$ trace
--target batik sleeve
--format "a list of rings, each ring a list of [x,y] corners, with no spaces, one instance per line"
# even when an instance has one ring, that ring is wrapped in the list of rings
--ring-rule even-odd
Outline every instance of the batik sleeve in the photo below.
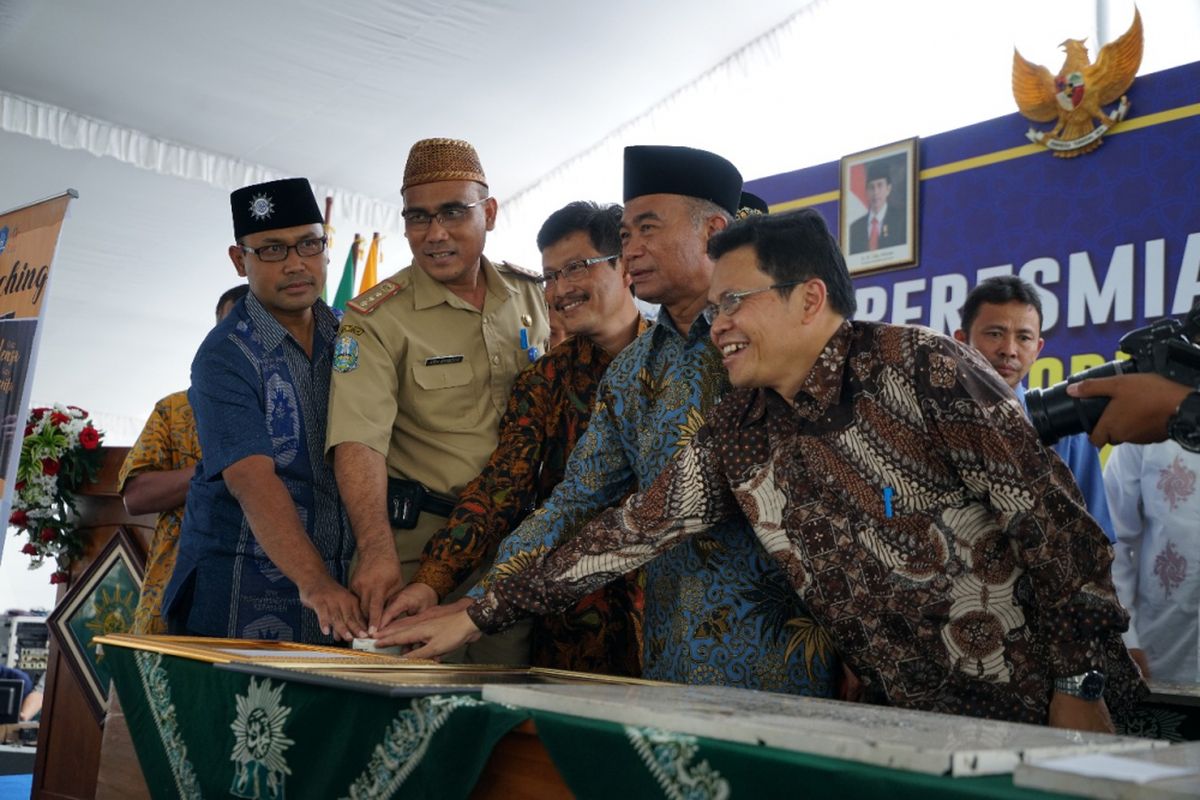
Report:
[[[516,380],[501,422],[498,444],[482,472],[465,487],[445,526],[430,539],[422,554],[421,565],[411,580],[429,585],[441,598],[456,588],[485,561],[488,554],[536,501],[538,466],[542,463],[548,432],[546,427],[554,417],[551,407],[551,382],[547,373],[554,368],[554,359],[549,355],[521,373]]]
[[[599,387],[588,428],[572,452],[567,464],[564,477],[544,503],[501,543],[493,566],[468,595],[477,600],[493,582],[537,563],[569,532],[576,530],[602,510],[616,504],[635,484],[635,474],[626,457],[618,426],[612,412],[611,391],[606,377]]]
[[[1029,623],[1034,636],[1042,642],[1052,676],[1070,676],[1104,666],[1103,646],[1113,633],[1124,631],[1129,619],[1117,599],[1110,571],[1113,552],[1106,536],[1089,514],[1071,473],[1059,457],[1041,443],[1011,390],[974,351],[946,337],[914,329],[915,376],[934,442],[970,491],[990,509],[1007,536],[1016,543],[1016,557],[1030,580]]]
[[[734,496],[725,479],[708,428],[702,428],[691,444],[677,455],[645,492],[631,496],[620,507],[607,509],[569,541],[550,551],[538,564],[494,582],[479,601],[467,611],[480,630],[491,632],[503,629],[523,616],[544,614],[561,610],[607,583],[647,563],[657,555],[739,513]]]
[[[128,480],[144,472],[153,471],[163,471],[171,469],[171,433],[168,418],[167,399],[158,401],[137,440],[125,458],[118,476],[118,491],[123,491]]]

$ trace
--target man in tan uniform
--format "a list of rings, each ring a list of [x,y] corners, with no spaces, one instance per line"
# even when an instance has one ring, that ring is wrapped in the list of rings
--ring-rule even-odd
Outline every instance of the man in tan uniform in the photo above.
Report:
[[[349,303],[336,340],[326,450],[332,451],[339,490],[350,517],[359,552],[349,587],[359,596],[373,636],[387,600],[396,594],[416,569],[425,542],[444,525],[463,487],[480,472],[497,443],[499,421],[517,373],[539,356],[549,336],[548,313],[536,274],[482,256],[486,232],[493,229],[498,209],[477,156],[470,143],[445,138],[418,141],[409,152],[402,189],[406,237],[414,257],[413,263]],[[515,636],[490,637],[469,647],[466,658],[474,662],[527,663],[527,628]]]

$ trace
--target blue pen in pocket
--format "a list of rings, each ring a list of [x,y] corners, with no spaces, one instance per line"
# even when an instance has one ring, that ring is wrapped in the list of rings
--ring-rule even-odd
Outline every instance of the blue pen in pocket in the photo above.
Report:
[[[526,328],[521,328],[519,338],[520,346],[526,353],[530,362],[536,362],[540,355],[540,351],[538,347],[529,345],[528,332]]]
[[[894,489],[890,485],[882,489],[885,516],[890,519],[894,517],[893,501]]]

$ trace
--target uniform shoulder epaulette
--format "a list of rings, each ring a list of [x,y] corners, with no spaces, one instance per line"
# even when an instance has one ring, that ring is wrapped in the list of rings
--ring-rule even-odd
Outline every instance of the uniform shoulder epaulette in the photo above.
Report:
[[[368,291],[348,301],[346,306],[361,314],[366,315],[371,313],[384,301],[399,292],[403,287],[400,282],[389,280],[384,280]]]
[[[493,262],[498,271],[515,275],[530,280],[539,280],[543,277],[541,273],[506,261]]]

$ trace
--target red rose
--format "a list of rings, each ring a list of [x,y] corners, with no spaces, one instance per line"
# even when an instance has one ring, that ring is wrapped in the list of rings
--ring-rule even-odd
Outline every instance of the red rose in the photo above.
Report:
[[[56,530],[49,527],[41,529],[40,536],[41,541],[45,543],[49,543],[54,541],[58,534]]]
[[[49,408],[42,407],[32,409],[31,416],[34,420],[39,421],[41,420],[46,412],[50,410]]]
[[[79,437],[80,445],[87,450],[94,450],[99,444],[100,440],[100,436],[97,430],[90,425],[80,430]]]
[[[22,549],[22,553],[30,555],[36,555],[38,551],[37,547],[31,542],[24,544]]]
[[[51,414],[50,420],[53,425],[60,426],[70,420],[69,416],[56,411]]]
[[[14,526],[19,527],[26,527],[28,524],[28,516],[24,510],[17,509],[11,512],[9,523]]]
[[[33,430],[33,425],[30,424],[25,427],[24,436],[27,437],[32,434]]]
[[[69,574],[61,571],[57,571],[51,574],[49,581],[52,584],[66,583],[69,579]]]
[[[26,486],[26,481],[22,480],[16,482],[14,489],[18,492],[23,491]]]
[[[42,465],[42,470],[45,475],[54,476],[58,474],[60,466],[58,459],[47,458],[43,458],[41,463]]]

